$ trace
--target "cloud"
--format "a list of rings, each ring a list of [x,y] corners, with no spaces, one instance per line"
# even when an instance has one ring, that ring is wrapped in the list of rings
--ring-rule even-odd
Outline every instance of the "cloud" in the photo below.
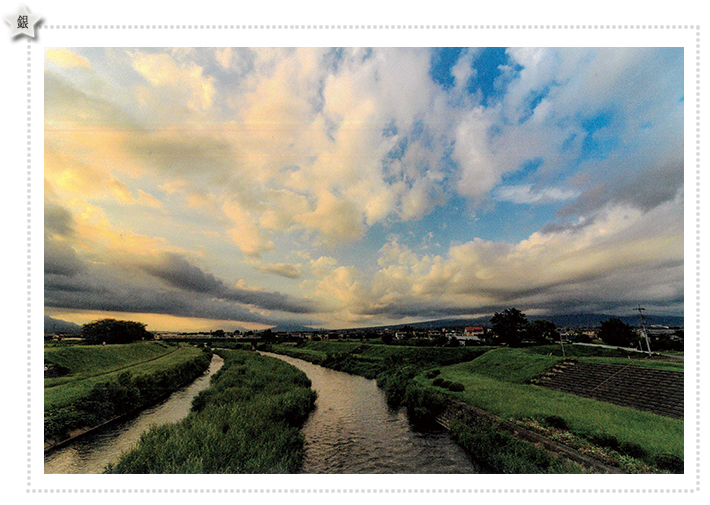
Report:
[[[48,51],[45,78],[45,239],[48,303],[171,311],[271,320],[291,314],[354,322],[473,313],[514,303],[533,307],[602,307],[643,295],[658,305],[677,305],[682,298],[683,151],[683,51],[672,48],[510,48],[485,69],[485,50],[462,50],[450,69],[450,87],[434,83],[431,72],[436,53],[426,48],[322,49],[299,48],[131,49]],[[303,265],[290,265],[294,248],[305,252]],[[90,299],[104,284],[105,300]],[[460,208],[476,214],[478,222],[461,215]],[[300,279],[282,288],[283,279]],[[525,226],[514,221],[524,214]]]
[[[139,265],[141,269],[175,287],[185,291],[209,295],[217,298],[254,306],[264,309],[295,313],[309,313],[315,310],[314,306],[306,300],[299,300],[284,294],[259,290],[251,290],[227,286],[223,281],[193,265],[178,254],[164,253],[156,258],[151,258]]]
[[[48,48],[45,52],[46,61],[56,64],[63,68],[86,67],[90,67],[91,65],[90,61],[85,57],[79,55],[74,52],[67,49],[57,48]]]
[[[284,263],[266,264],[268,263],[253,262],[252,264],[256,270],[264,273],[277,275],[283,277],[291,279],[297,279],[301,277],[301,272],[299,268],[293,265]]]
[[[158,89],[163,97],[167,94],[172,97],[175,105],[183,106],[192,111],[206,111],[212,106],[215,90],[211,77],[204,75],[202,68],[193,62],[178,63],[173,56],[166,54],[153,54],[136,51],[131,54],[133,61],[133,68],[146,79],[151,86]],[[143,88],[142,97],[146,105],[156,105],[154,89]]]
[[[530,183],[526,185],[508,186],[500,186],[494,193],[493,198],[500,201],[507,201],[520,204],[542,204],[551,202],[568,200],[577,196],[576,192],[571,190],[551,187],[543,188],[536,191]]]

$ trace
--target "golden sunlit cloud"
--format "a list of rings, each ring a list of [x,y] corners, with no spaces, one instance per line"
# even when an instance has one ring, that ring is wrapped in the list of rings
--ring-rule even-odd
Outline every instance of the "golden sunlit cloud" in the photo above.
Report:
[[[74,52],[67,49],[57,48],[50,48],[45,51],[45,56],[48,61],[56,64],[64,68],[81,67],[91,67],[90,61],[85,57],[79,55]]]

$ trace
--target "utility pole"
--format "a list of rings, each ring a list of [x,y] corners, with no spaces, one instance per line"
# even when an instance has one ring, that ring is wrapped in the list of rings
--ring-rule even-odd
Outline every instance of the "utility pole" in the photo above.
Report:
[[[640,319],[641,330],[642,334],[645,339],[647,346],[649,357],[653,355],[650,348],[650,343],[642,311],[647,309],[640,307],[640,303],[639,306],[633,310],[638,310]]]

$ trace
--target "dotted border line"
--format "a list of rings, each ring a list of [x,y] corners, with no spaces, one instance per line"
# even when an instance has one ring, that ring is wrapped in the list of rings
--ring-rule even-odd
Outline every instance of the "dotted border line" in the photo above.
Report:
[[[354,488],[350,489],[270,489],[265,489],[108,489],[44,489],[32,490],[31,494],[287,494],[291,493],[300,494],[455,494],[482,494],[486,493],[501,494],[690,494],[694,493],[694,489],[592,489],[588,490],[582,489],[452,489],[361,489]]]
[[[32,216],[31,212],[32,206],[32,189],[31,185],[32,179],[32,145],[31,130],[32,82],[31,78],[32,50],[31,39],[28,38],[27,45],[27,115],[26,120],[27,142],[27,242],[27,359],[27,485],[31,486],[31,453],[32,439],[31,416],[31,395],[32,327],[32,308],[31,299],[32,288],[31,283],[32,267],[31,262],[32,240]]]
[[[700,491],[700,467],[701,463],[700,452],[700,351],[701,308],[700,297],[700,275],[701,271],[700,258],[700,204],[701,200],[700,183],[700,153],[701,147],[700,124],[700,34],[699,26],[696,35],[696,154],[696,349],[697,353],[696,368],[696,489]]]
[[[406,30],[410,29],[419,30],[480,30],[484,29],[515,30],[525,29],[536,30],[587,30],[595,30],[674,29],[700,29],[700,25],[43,25],[42,29],[77,29],[81,30],[92,29],[105,30],[124,29],[149,30],[162,29],[178,30],[185,29],[262,30],[382,30]]]
[[[700,151],[701,147],[700,120],[700,25],[695,25],[45,25],[45,29],[233,29],[253,30],[274,29],[282,30],[347,29],[424,29],[428,30],[441,29],[563,29],[567,30],[574,29],[696,29],[696,35],[696,347],[697,351],[696,374],[696,489],[608,489],[548,489],[544,490],[530,489],[499,490],[493,489],[480,490],[476,489],[346,489],[257,489],[198,489],[134,489],[27,489],[26,493],[53,494],[70,494],[159,493],[210,493],[279,494],[283,493],[320,494],[360,493],[367,494],[416,494],[467,493],[532,494],[545,493],[600,494],[693,493],[700,490],[700,333],[701,323],[700,284]],[[31,487],[31,356],[32,352],[31,337],[31,252],[32,248],[31,233],[31,91],[31,38],[27,42],[27,338],[27,485]]]

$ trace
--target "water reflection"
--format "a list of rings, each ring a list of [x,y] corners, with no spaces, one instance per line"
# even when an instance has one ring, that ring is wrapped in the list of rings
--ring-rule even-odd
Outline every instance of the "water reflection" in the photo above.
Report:
[[[324,368],[295,358],[268,353],[261,353],[281,359],[304,371],[312,381],[312,386],[318,393],[316,408],[302,429],[306,439],[306,453],[302,473],[478,473],[477,469],[463,450],[453,442],[445,430],[418,431],[411,428],[404,408],[394,409],[387,405],[384,393],[376,385],[376,381]]]

